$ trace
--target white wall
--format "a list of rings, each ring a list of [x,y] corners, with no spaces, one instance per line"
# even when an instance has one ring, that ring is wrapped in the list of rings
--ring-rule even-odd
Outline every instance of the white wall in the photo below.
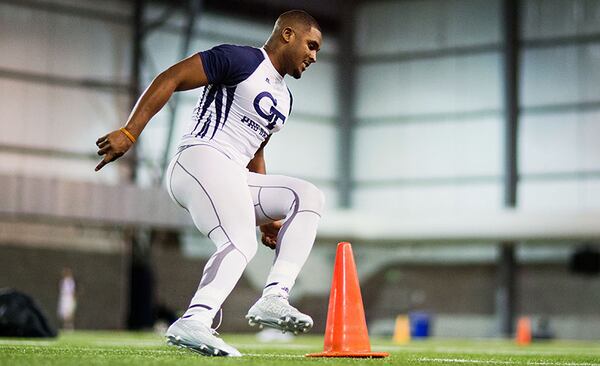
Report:
[[[356,44],[359,55],[356,113],[358,119],[354,160],[355,180],[354,202],[357,209],[403,211],[499,209],[502,205],[503,107],[501,1],[459,0],[426,0],[422,1],[378,1],[360,5]],[[600,41],[581,42],[567,37],[596,36],[600,33],[600,3],[581,0],[568,1],[522,0],[522,37],[525,41],[520,58],[520,118],[518,147],[519,181],[518,206],[527,209],[599,209],[600,165],[600,118]],[[532,44],[538,40],[550,42],[543,46]]]
[[[581,0],[524,0],[522,6],[522,34],[525,39],[546,39],[559,36],[569,36],[597,34],[600,30],[600,15],[599,13],[600,5],[597,1]]]
[[[0,145],[21,146],[32,148],[54,149],[67,152],[84,153],[94,152],[96,138],[118,125],[126,116],[128,98],[126,93],[57,84],[52,85],[31,79],[6,76],[11,73],[31,74],[66,79],[93,79],[106,82],[123,83],[128,82],[130,31],[126,25],[85,17],[78,17],[13,5],[0,4],[0,68],[3,72],[0,78],[0,92],[2,99],[0,106]],[[70,179],[110,182],[117,182],[119,173],[116,169],[100,175],[94,173],[95,161],[88,159],[71,159],[0,153],[0,174],[13,174],[37,176],[53,176]],[[86,9],[95,7],[92,1],[79,1],[77,7]],[[114,10],[119,2],[108,1],[105,8]]]
[[[464,209],[493,209],[501,207],[502,122],[501,117],[502,102],[501,55],[492,47],[500,41],[499,1],[428,1],[371,2],[362,4],[359,10],[357,45],[359,57],[356,112],[358,126],[355,137],[354,167],[356,183],[353,199],[356,209],[383,212],[454,211]],[[442,53],[451,47],[483,47],[487,50],[468,53]]]
[[[522,58],[521,87],[520,91],[522,108],[519,144],[519,166],[523,177],[519,186],[518,198],[520,206],[527,209],[600,209],[600,145],[597,141],[600,137],[600,92],[597,87],[600,83],[600,41],[578,44],[574,41],[567,41],[546,47],[524,47]],[[524,22],[522,36],[527,41],[545,40],[598,34],[600,30],[600,2],[578,0],[568,1],[526,0],[522,7]]]
[[[370,55],[393,54],[399,52],[411,52],[427,50],[433,50],[446,47],[476,45],[499,41],[500,37],[499,18],[495,15],[500,13],[500,2],[496,0],[485,1],[477,0],[456,0],[450,1],[428,0],[420,1],[379,1],[365,2],[360,6],[358,22],[358,28],[356,33],[358,53],[362,55]]]
[[[2,96],[0,109],[0,174],[53,177],[98,182],[117,183],[123,170],[118,163],[96,174],[93,170],[97,160],[84,157],[96,153],[95,142],[98,137],[124,123],[131,109],[127,90],[109,90],[63,84],[71,80],[89,79],[125,85],[130,81],[131,24],[108,19],[114,15],[118,20],[131,15],[131,4],[120,1],[104,1],[101,7],[96,1],[54,0],[48,3],[59,7],[54,11],[51,7],[0,4],[0,92]],[[311,180],[327,193],[329,206],[335,205],[337,193],[334,185],[336,168],[336,67],[331,57],[335,52],[335,39],[325,36],[321,54],[328,54],[303,75],[301,81],[285,78],[294,95],[294,108],[285,128],[271,140],[266,156],[269,173],[288,174]],[[271,33],[272,24],[253,22],[205,12],[199,17],[189,54],[227,43],[261,46]],[[143,71],[143,87],[147,86],[157,74],[179,60],[185,16],[176,13],[166,24],[149,34],[143,45],[146,53]],[[169,111],[166,107],[151,122],[141,137],[137,148],[143,163],[139,169],[139,185],[153,186],[160,179],[168,129]],[[173,154],[201,90],[181,93],[169,155]],[[37,149],[48,149],[82,154],[71,158],[15,153],[15,146]],[[165,9],[152,4],[146,13],[147,20],[157,19]],[[84,10],[87,16],[76,13],[61,14],[63,8]],[[57,82],[42,81],[34,76],[50,77]]]

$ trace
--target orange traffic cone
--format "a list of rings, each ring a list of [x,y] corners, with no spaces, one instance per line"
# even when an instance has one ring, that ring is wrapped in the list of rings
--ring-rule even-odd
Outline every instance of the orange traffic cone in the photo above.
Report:
[[[389,353],[377,353],[371,352],[370,344],[357,273],[350,243],[344,242],[338,244],[330,295],[324,345],[324,351],[320,353],[307,354],[308,357],[357,357],[374,358],[387,357]]]
[[[517,323],[516,336],[516,343],[521,346],[525,346],[531,344],[532,338],[531,323],[531,319],[525,316],[519,318]]]

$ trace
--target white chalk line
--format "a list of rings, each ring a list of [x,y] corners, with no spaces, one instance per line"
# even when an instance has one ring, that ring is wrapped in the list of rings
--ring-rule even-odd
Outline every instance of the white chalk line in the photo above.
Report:
[[[264,344],[260,343],[254,344],[255,343],[250,344],[246,343],[230,343],[238,348],[254,348],[254,349],[258,348],[262,349],[267,348],[272,348],[295,349],[309,349],[323,347],[319,346],[314,346],[302,344]]]
[[[580,349],[576,348],[568,349],[556,349],[550,350],[532,349],[492,349],[465,348],[463,349],[439,347],[432,350],[427,350],[427,352],[452,353],[460,353],[481,354],[494,355],[492,354],[505,355],[529,355],[533,356],[538,355],[556,356],[567,355],[596,355],[600,353],[600,349]]]
[[[242,356],[260,357],[271,358],[305,358],[305,356],[303,355],[281,355],[265,354],[245,353],[243,353]]]
[[[125,341],[113,340],[96,340],[89,343],[101,346],[125,346],[148,347],[153,347],[165,345],[166,343],[165,341],[157,340],[129,340]]]
[[[46,346],[54,344],[56,344],[55,341],[40,341],[20,340],[0,340],[0,344],[9,345],[29,345],[42,346]]]
[[[495,364],[518,365],[552,366],[600,366],[600,364],[596,363],[578,362],[563,362],[541,361],[532,361],[522,360],[518,361],[498,360],[484,360],[472,359],[450,358],[432,358],[422,357],[420,358],[415,358],[414,361],[421,362],[459,363],[488,364]]]
[[[405,352],[428,353],[434,352],[438,353],[461,354],[487,354],[491,355],[495,354],[502,355],[541,355],[554,355],[558,356],[565,355],[586,355],[595,356],[600,354],[600,348],[577,348],[553,348],[552,350],[534,349],[499,349],[492,346],[490,349],[472,348],[440,347],[440,346],[428,348],[405,346],[378,346],[373,348],[384,351]]]

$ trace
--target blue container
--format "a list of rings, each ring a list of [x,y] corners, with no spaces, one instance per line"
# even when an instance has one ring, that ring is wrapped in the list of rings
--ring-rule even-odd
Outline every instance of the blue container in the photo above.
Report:
[[[429,336],[430,322],[431,317],[428,313],[422,312],[413,312],[409,314],[411,334],[411,338],[425,338]]]

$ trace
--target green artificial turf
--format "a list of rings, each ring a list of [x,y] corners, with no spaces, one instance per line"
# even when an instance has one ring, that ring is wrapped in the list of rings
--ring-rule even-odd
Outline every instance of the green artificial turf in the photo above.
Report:
[[[0,338],[0,365],[58,365],[62,366],[77,365],[269,365],[275,366],[302,365],[360,365],[367,364],[390,365],[473,365],[600,366],[600,342],[555,341],[535,343],[530,346],[520,347],[507,340],[443,340],[437,339],[412,342],[406,345],[396,345],[386,339],[371,339],[373,351],[390,352],[390,357],[383,359],[317,359],[303,357],[306,353],[322,351],[323,337],[307,335],[298,337],[287,343],[261,343],[252,335],[223,335],[224,339],[246,355],[241,358],[218,358],[204,357],[188,351],[166,346],[161,336],[151,333],[119,332],[77,332],[63,333],[57,340],[44,340]]]

